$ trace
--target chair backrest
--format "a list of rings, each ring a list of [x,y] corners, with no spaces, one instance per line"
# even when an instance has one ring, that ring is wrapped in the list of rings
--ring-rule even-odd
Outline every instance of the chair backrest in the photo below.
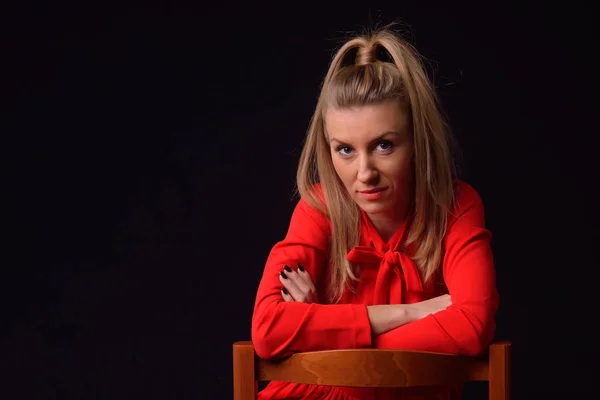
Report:
[[[488,354],[481,357],[471,357],[425,352],[372,349],[338,350],[298,353],[281,360],[263,360],[258,357],[250,341],[234,342],[233,353],[234,400],[255,400],[258,381],[279,381],[330,386],[381,387],[409,387],[464,383],[474,381],[489,381],[489,400],[505,400],[510,398],[511,357],[510,342],[496,342],[490,345]]]

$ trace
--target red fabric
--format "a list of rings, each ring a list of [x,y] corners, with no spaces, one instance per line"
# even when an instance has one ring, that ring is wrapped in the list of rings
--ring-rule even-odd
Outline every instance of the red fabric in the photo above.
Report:
[[[362,213],[360,243],[347,254],[349,260],[360,264],[360,279],[354,293],[346,290],[340,304],[327,304],[326,290],[328,270],[327,258],[331,225],[329,220],[302,200],[295,207],[286,237],[274,246],[269,255],[258,290],[252,321],[252,339],[259,357],[267,359],[284,357],[299,352],[336,349],[379,348],[418,350],[456,354],[475,355],[481,353],[492,340],[495,329],[494,316],[498,307],[499,298],[496,289],[493,256],[490,246],[491,234],[485,227],[483,205],[477,192],[464,182],[458,182],[456,205],[449,219],[447,233],[443,240],[444,258],[438,275],[423,283],[416,266],[402,247],[410,216],[387,243],[383,241],[366,215]],[[448,387],[400,389],[386,389],[331,387],[271,382],[259,395],[259,399],[449,399],[452,389]],[[367,305],[383,304],[414,303],[450,292],[453,305],[445,310],[374,337],[371,330],[367,312]],[[285,264],[294,268],[300,263],[310,274],[318,290],[319,300],[317,304],[285,303],[280,294],[281,284],[278,277]]]

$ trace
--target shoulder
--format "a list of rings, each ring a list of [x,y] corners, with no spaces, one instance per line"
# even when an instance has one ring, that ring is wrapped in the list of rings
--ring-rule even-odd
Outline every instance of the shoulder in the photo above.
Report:
[[[319,183],[317,183],[305,193],[301,195],[300,199],[298,203],[297,207],[301,208],[306,211],[312,213],[321,213],[325,218],[326,203],[322,185]]]
[[[467,183],[461,180],[455,180],[455,192],[454,201],[450,211],[448,223],[451,225],[462,219],[468,215],[470,220],[479,220],[483,222],[484,218],[484,206],[480,195],[474,187]]]
[[[464,207],[464,205],[477,203],[482,204],[481,198],[479,194],[473,186],[464,181],[460,180],[455,180],[455,207],[459,208]]]
[[[330,220],[326,214],[326,204],[321,184],[316,184],[309,192],[300,197],[295,209],[293,219],[297,221],[301,220],[310,225],[317,225],[324,233],[328,234],[331,229],[331,224]]]

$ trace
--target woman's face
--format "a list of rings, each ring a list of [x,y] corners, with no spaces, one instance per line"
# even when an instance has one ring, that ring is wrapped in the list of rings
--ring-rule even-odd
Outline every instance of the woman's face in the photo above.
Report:
[[[325,126],[329,141],[334,168],[348,192],[361,209],[369,215],[382,214],[396,215],[399,207],[408,203],[413,173],[412,163],[413,151],[413,142],[410,116],[395,100],[379,104],[340,109],[328,109],[325,115]]]

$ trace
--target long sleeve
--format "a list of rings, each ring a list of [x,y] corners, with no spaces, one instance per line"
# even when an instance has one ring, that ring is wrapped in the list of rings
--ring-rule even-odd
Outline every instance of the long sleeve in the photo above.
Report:
[[[492,251],[490,246],[491,234],[485,227],[483,205],[477,191],[461,182],[455,214],[451,216],[447,233],[444,240],[443,276],[452,300],[452,305],[445,310],[428,316],[422,319],[400,327],[379,336],[375,340],[375,347],[425,351],[469,355],[477,355],[484,351],[493,338],[495,330],[495,314],[498,308],[499,298],[496,288],[496,282]]]
[[[308,204],[305,200],[301,199],[293,212],[288,231],[284,239],[275,245],[268,256],[263,275],[259,284],[252,321],[252,338],[257,354],[264,359],[282,357],[298,352],[337,349],[372,347],[371,329],[366,306],[359,304],[310,304],[295,302],[285,302],[281,296],[279,274],[285,264],[294,267],[300,263],[309,273],[322,297],[324,293],[324,284],[326,280],[329,236],[331,231],[329,220]]]

